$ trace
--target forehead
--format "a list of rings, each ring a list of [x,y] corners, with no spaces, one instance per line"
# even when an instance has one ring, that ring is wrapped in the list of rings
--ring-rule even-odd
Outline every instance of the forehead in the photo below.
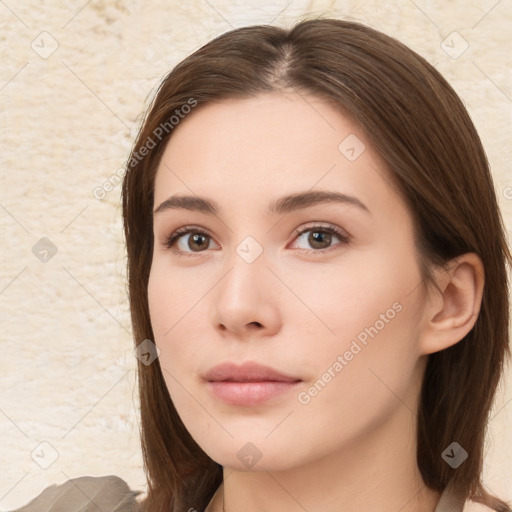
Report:
[[[390,178],[384,163],[355,122],[321,98],[290,93],[283,94],[273,92],[242,99],[228,99],[197,107],[175,127],[160,162],[155,181],[155,205],[173,193],[215,196],[243,203],[261,197],[267,199],[298,190],[317,188],[330,189],[366,196],[383,192],[389,187]]]
[[[314,96],[305,96],[290,92],[284,93],[273,92],[260,94],[246,98],[226,99],[197,107],[174,129],[168,144],[167,153],[173,156],[180,154],[180,159],[185,156],[190,160],[211,158],[218,155],[249,156],[265,153],[281,153],[284,158],[292,159],[293,154],[302,155],[313,149],[332,149],[336,149],[336,140],[345,133],[349,134],[356,131],[355,124],[347,117],[342,115],[323,100]],[[193,149],[199,147],[210,150],[209,156],[194,151]],[[308,144],[299,144],[307,140]]]

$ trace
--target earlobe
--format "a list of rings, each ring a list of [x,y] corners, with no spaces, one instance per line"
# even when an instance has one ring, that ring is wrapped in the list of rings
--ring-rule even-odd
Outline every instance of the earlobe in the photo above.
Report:
[[[479,256],[474,253],[466,253],[451,260],[446,268],[436,272],[436,280],[439,290],[433,287],[427,300],[424,329],[420,336],[420,349],[422,354],[428,354],[440,351],[453,345],[460,341],[470,332],[477,320],[481,305],[485,280],[483,264]]]

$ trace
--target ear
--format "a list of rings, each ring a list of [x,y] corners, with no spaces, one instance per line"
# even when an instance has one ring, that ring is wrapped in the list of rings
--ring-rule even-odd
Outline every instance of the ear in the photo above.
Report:
[[[480,310],[485,278],[483,263],[476,253],[467,253],[449,261],[447,268],[437,269],[434,274],[439,291],[433,286],[429,292],[423,317],[423,328],[419,341],[421,354],[435,353],[451,346],[462,340],[475,324]]]

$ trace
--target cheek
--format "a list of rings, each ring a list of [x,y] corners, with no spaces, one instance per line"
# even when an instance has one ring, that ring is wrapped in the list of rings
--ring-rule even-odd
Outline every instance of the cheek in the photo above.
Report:
[[[153,333],[156,339],[157,344],[164,338],[165,334],[172,326],[170,315],[174,308],[173,299],[171,294],[167,287],[166,279],[162,272],[159,272],[158,265],[153,264],[150,273],[148,284],[148,297],[149,311]]]
[[[297,270],[293,268],[285,271],[284,281],[293,283],[293,292],[301,301],[291,299],[281,304],[287,311],[284,317],[296,319],[301,325],[301,331],[305,333],[304,339],[322,339],[321,345],[337,350],[348,348],[351,341],[359,335],[359,339],[363,344],[367,340],[375,338],[382,333],[394,331],[408,317],[413,317],[412,324],[418,317],[418,310],[422,304],[418,304],[417,291],[421,282],[419,272],[412,251],[400,253],[369,248],[365,254],[355,252],[338,264],[321,266],[310,272],[303,272],[301,278],[297,279]],[[315,351],[319,346],[318,341],[311,348]]]
[[[386,323],[375,322],[352,336],[338,338],[337,343],[330,343],[322,355],[317,351],[316,362],[316,375],[303,389],[303,395],[297,397],[299,403],[304,404],[305,413],[318,429],[323,424],[337,425],[342,439],[358,435],[382,422],[398,409],[405,407],[411,411],[416,409],[416,396],[418,380],[418,356],[415,347],[415,327],[409,315],[407,304],[401,304],[402,309],[398,308],[395,316]]]
[[[164,344],[167,339],[171,340],[175,331],[187,323],[188,318],[194,307],[197,306],[203,294],[202,287],[198,285],[198,279],[188,270],[179,270],[166,263],[164,256],[154,259],[151,269],[148,284],[148,301],[152,327],[155,337]]]
[[[200,446],[204,449],[210,447],[212,432],[222,435],[209,413],[209,408],[204,406],[205,396],[197,375],[198,371],[198,362],[204,358],[204,347],[199,341],[205,339],[205,330],[200,325],[196,309],[185,308],[182,302],[164,298],[166,287],[160,282],[155,284],[151,292],[153,296],[153,310],[151,317],[156,344],[160,351],[158,360],[166,387],[174,407],[184,426]],[[162,300],[157,299],[162,296]]]
[[[173,345],[173,340],[178,339],[176,335],[182,325],[186,319],[185,301],[183,299],[183,289],[181,285],[175,278],[171,278],[169,274],[160,270],[159,264],[153,264],[150,274],[148,285],[148,300],[150,317],[153,333],[155,338],[154,342],[160,350],[160,356],[159,358],[161,366],[174,373],[173,363],[174,358],[169,357],[171,352],[175,355],[179,355],[179,347],[186,344],[175,343],[171,351],[171,345]],[[178,301],[178,296],[182,299]]]
[[[399,254],[380,252],[346,264],[351,272],[336,272],[326,268],[323,276],[317,272],[309,278],[305,278],[295,285],[296,295],[308,298],[307,305],[314,315],[297,311],[288,314],[299,319],[302,344],[301,348],[303,359],[311,362],[308,385],[304,387],[303,403],[314,398],[319,408],[329,415],[336,414],[335,409],[326,407],[329,400],[343,400],[350,409],[361,410],[364,416],[364,405],[375,400],[393,400],[393,395],[388,389],[394,389],[398,394],[407,392],[407,387],[415,371],[419,353],[416,341],[419,333],[422,304],[419,272],[412,251]],[[316,396],[321,394],[325,398],[317,400]]]
[[[190,379],[191,371],[198,362],[198,356],[201,352],[201,344],[204,350],[206,335],[206,326],[204,307],[209,286],[189,272],[182,270],[174,270],[160,260],[155,262],[151,269],[148,284],[148,300],[150,317],[155,343],[160,351],[159,362],[170,392],[178,391],[179,383]]]

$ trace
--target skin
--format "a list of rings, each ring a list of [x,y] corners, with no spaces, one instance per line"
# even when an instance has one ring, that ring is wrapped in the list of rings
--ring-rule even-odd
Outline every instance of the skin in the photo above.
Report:
[[[455,259],[448,270],[437,269],[435,275],[441,292],[425,293],[414,244],[412,215],[391,182],[388,169],[356,124],[319,98],[286,92],[261,94],[247,99],[226,100],[197,108],[176,127],[160,162],[155,181],[155,208],[174,194],[196,195],[217,201],[221,210],[215,215],[181,209],[167,209],[154,214],[154,252],[148,288],[151,320],[162,370],[171,397],[186,428],[204,451],[224,468],[224,481],[209,505],[208,512],[226,511],[351,512],[366,510],[411,512],[434,511],[441,495],[425,487],[416,463],[416,415],[420,388],[428,354],[447,348],[461,340],[474,324],[479,310],[484,279],[481,261],[472,253]],[[200,374],[223,361],[245,362],[251,359],[303,380],[297,389],[254,407],[227,405],[209,393]],[[284,195],[311,190],[335,191],[357,197],[371,213],[349,204],[325,203],[279,215],[266,215],[267,203]],[[352,359],[306,404],[299,402],[298,391],[307,392],[365,329],[374,325],[395,303],[402,307]],[[295,232],[315,225],[337,227],[351,238],[345,245],[334,235],[318,245],[311,244],[314,229],[300,236]],[[182,256],[165,247],[166,238],[183,225],[207,231],[209,236],[194,245],[193,234],[184,234],[174,247]],[[253,237],[264,251],[250,264],[236,253],[237,246],[248,236]],[[352,162],[337,147],[350,134],[357,136],[366,149]],[[262,456],[251,468],[236,453],[250,441]]]

